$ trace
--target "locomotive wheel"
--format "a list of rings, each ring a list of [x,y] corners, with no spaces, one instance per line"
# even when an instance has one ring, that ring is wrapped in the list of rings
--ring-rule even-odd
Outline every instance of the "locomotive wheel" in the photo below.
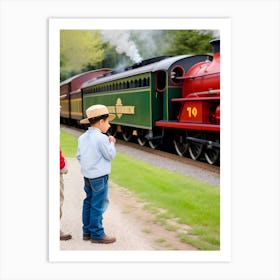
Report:
[[[176,135],[174,141],[173,139],[174,146],[176,151],[179,156],[183,156],[187,153],[188,149],[189,146],[185,136],[180,135]]]
[[[137,140],[140,146],[145,146],[148,140],[147,139],[145,136],[146,135],[145,130],[139,129],[137,131]]]
[[[130,141],[131,137],[132,137],[133,129],[130,127],[122,127],[122,135],[124,140],[126,141]]]
[[[160,142],[160,140],[149,140],[149,142],[148,142],[150,147],[153,149],[155,149],[159,146]]]
[[[192,142],[189,143],[189,149],[188,147],[190,155],[193,160],[197,160],[201,155],[203,150],[203,144]]]
[[[109,129],[109,134],[115,137],[117,133],[117,126],[113,124],[111,124],[111,127]]]
[[[206,161],[210,164],[212,165],[216,163],[219,158],[220,152],[221,151],[217,148],[213,147],[212,148],[208,148],[206,149],[204,154],[205,156]]]

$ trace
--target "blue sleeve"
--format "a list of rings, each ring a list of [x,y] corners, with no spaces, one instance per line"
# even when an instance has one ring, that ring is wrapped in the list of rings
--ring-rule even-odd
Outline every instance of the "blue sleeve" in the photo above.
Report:
[[[116,156],[116,154],[115,143],[109,141],[108,137],[106,135],[102,135],[102,140],[100,144],[100,150],[104,158],[110,161]]]
[[[80,140],[78,138],[78,148],[76,156],[77,160],[80,161],[80,156],[81,158],[79,145]]]

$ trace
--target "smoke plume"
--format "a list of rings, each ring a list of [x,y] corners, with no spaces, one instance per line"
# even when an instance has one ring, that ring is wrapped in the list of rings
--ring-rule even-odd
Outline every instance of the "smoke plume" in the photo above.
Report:
[[[124,53],[133,61],[137,63],[141,62],[143,60],[139,53],[139,52],[136,45],[133,41],[130,36],[130,31],[126,30],[102,30],[101,35],[102,35],[102,39],[104,42],[108,42],[113,46],[114,46],[116,50],[119,54],[123,54]]]

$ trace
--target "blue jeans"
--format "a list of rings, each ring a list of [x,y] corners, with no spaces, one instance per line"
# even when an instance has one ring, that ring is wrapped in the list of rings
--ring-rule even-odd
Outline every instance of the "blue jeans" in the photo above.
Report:
[[[102,222],[103,218],[103,214],[107,208],[109,203],[108,196],[108,175],[106,175],[101,177],[92,179],[84,178],[85,182],[84,189],[86,193],[86,198],[84,199],[83,206],[82,216],[83,226],[83,234],[90,234],[90,238],[99,239],[104,238],[105,234]]]

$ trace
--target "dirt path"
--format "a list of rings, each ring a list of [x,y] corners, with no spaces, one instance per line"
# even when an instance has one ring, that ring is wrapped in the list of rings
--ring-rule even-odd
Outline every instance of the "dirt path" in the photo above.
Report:
[[[165,225],[160,225],[157,215],[163,210],[158,210],[153,214],[149,211],[145,209],[145,202],[141,200],[128,190],[109,181],[109,194],[110,204],[104,216],[104,225],[105,231],[108,235],[112,235],[117,238],[117,242],[110,244],[94,244],[88,241],[82,241],[82,223],[81,219],[82,209],[82,205],[84,197],[83,182],[78,161],[74,158],[67,158],[69,173],[64,176],[65,190],[65,197],[61,227],[65,233],[71,233],[73,239],[66,241],[60,241],[61,250],[197,250],[193,246],[181,242],[176,235],[180,232],[188,231],[188,226],[184,226],[176,223],[176,221],[165,221]]]

